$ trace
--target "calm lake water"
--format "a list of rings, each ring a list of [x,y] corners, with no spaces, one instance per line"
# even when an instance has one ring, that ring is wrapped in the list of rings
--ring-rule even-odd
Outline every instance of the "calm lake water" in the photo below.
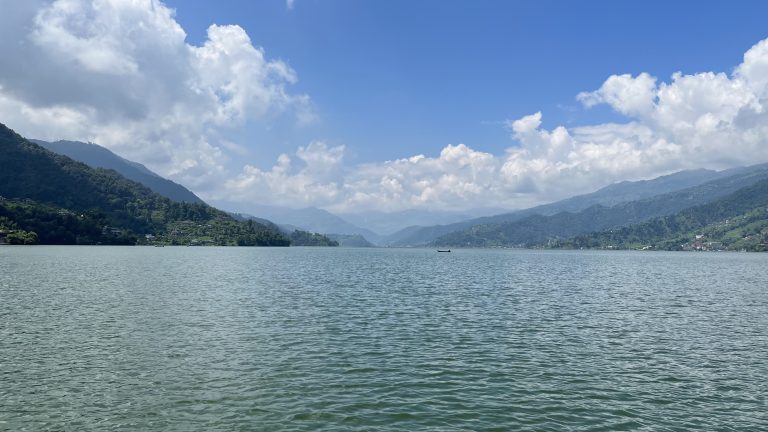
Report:
[[[705,253],[555,252],[492,250],[462,250],[440,255],[433,250],[312,248],[0,247],[0,430],[274,431],[330,431],[639,430],[768,430],[768,254]]]

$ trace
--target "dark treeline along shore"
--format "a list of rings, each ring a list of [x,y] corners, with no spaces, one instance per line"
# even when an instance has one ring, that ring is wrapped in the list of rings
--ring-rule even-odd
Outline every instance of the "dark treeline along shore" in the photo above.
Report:
[[[53,152],[19,135],[0,123],[0,189],[0,244],[121,245],[143,244],[261,246],[318,245],[334,246],[338,244],[322,235],[298,231],[288,234],[280,231],[277,226],[267,221],[239,220],[227,213],[207,205],[192,194],[181,194],[182,200],[171,199],[136,181],[130,180],[112,169],[95,168]],[[180,190],[158,180],[159,185],[176,194]]]

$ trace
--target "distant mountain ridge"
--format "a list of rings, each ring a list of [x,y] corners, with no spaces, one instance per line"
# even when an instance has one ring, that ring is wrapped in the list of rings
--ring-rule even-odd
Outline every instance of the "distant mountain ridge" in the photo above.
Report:
[[[372,231],[353,224],[340,217],[325,210],[313,207],[297,209],[260,205],[249,205],[247,212],[237,214],[242,217],[260,218],[272,221],[280,227],[284,227],[288,230],[298,229],[315,233],[329,234],[360,235],[372,243],[378,243],[382,236]]]
[[[367,248],[376,246],[368,241],[362,236],[358,234],[351,235],[343,234],[327,234],[326,236],[332,240],[336,241],[340,247],[363,247]]]
[[[531,208],[497,215],[472,219],[451,224],[422,227],[409,227],[387,237],[383,240],[386,244],[394,246],[419,246],[429,244],[442,236],[471,228],[475,226],[514,222],[533,215],[551,216],[561,212],[578,212],[595,205],[610,207],[625,202],[635,201],[696,186],[714,180],[737,174],[750,168],[741,167],[722,171],[716,171],[703,169],[682,171],[649,180],[618,182],[602,188],[594,192]]]
[[[411,209],[393,212],[371,211],[362,211],[354,213],[337,213],[338,216],[355,225],[376,232],[386,238],[408,227],[454,223],[479,217],[499,214],[508,211],[508,209],[498,208],[477,208],[463,211],[452,211]]]
[[[579,212],[562,212],[548,216],[537,214],[508,222],[483,224],[446,234],[436,239],[433,244],[441,246],[468,247],[526,247],[596,231],[618,228],[639,223],[652,218],[674,214],[688,208],[711,202],[768,178],[768,164],[727,171],[731,176],[716,179],[700,185],[640,200],[622,203],[609,207],[594,205]]]
[[[34,139],[30,141],[58,154],[64,155],[95,168],[101,168],[114,170],[128,179],[140,183],[163,196],[177,202],[198,203],[204,202],[192,192],[181,185],[160,176],[139,163],[128,160],[97,144],[63,140],[51,142]]]
[[[745,187],[715,201],[686,209],[676,214],[652,219],[642,223],[628,226],[615,230],[600,231],[578,236],[560,243],[557,247],[573,248],[691,250],[735,250],[768,251],[768,180],[762,180],[752,185]]]
[[[226,213],[203,203],[176,202],[164,197],[141,184],[128,179],[113,170],[94,168],[65,156],[50,151],[22,137],[4,125],[0,124],[0,187],[0,224],[11,229],[35,234],[42,244],[134,244],[142,242],[159,242],[171,244],[203,245],[207,244],[253,246],[289,246],[290,240],[271,227],[253,221],[239,222]]]
[[[314,233],[307,231],[295,226],[284,224],[279,225],[269,220],[242,213],[230,213],[231,216],[240,221],[254,221],[280,232],[291,239],[291,246],[339,246],[337,239],[325,234],[318,233]]]
[[[291,209],[266,206],[253,206],[259,217],[247,215],[235,215],[238,219],[255,221],[271,230],[281,231],[289,238],[295,230],[324,234],[344,245],[367,246],[369,242],[379,245],[406,246],[421,246],[429,244],[452,246],[493,246],[519,244],[532,244],[544,238],[561,238],[611,227],[625,226],[680,210],[683,204],[700,203],[717,197],[717,193],[731,191],[728,187],[719,192],[701,189],[688,199],[669,197],[664,199],[678,202],[659,201],[652,198],[704,185],[709,182],[745,174],[749,175],[768,167],[767,164],[720,171],[702,169],[683,171],[649,180],[620,182],[602,188],[592,193],[569,198],[556,202],[518,211],[463,220],[472,212],[451,212],[408,210],[394,213],[370,212],[336,215],[318,208]],[[160,176],[138,163],[127,160],[96,144],[73,141],[48,142],[39,140],[28,140],[56,153],[67,156],[93,167],[114,170],[128,179],[138,182],[163,196],[178,202],[203,203],[201,199],[184,187]],[[388,235],[380,235],[408,221],[460,221],[442,225],[426,226],[410,226]],[[359,225],[378,227],[379,233]]]

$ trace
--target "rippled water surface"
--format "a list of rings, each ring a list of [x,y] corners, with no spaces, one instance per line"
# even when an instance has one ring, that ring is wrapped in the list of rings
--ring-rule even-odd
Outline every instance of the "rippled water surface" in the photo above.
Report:
[[[294,248],[2,247],[0,251],[0,430],[60,430],[215,431],[256,430],[336,431],[583,430],[768,430],[768,254],[727,254],[559,252],[463,250],[441,255],[432,250]]]

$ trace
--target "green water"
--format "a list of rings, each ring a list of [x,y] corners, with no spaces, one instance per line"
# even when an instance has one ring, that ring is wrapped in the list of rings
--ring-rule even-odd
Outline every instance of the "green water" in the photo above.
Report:
[[[463,250],[441,255],[432,250],[286,248],[0,247],[0,430],[272,431],[355,431],[574,430],[597,431],[768,430],[768,254],[719,254]]]

